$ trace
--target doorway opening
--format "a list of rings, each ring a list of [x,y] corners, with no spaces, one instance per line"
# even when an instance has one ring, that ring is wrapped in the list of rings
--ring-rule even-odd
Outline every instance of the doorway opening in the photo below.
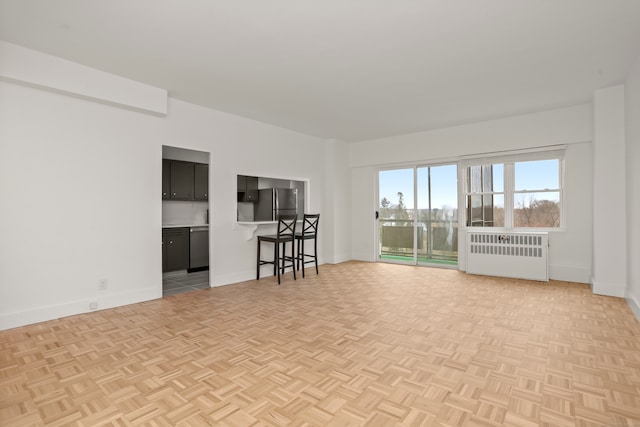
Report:
[[[447,267],[456,267],[458,260],[458,215],[457,164],[442,164],[383,170],[378,172],[378,194],[377,261],[386,262]]]
[[[210,153],[177,147],[162,146],[162,249],[163,297],[210,287],[210,244],[209,221],[210,204],[209,197],[209,173]]]

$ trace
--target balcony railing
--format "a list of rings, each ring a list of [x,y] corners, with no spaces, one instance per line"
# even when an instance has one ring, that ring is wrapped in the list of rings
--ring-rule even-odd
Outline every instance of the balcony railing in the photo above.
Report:
[[[458,252],[458,225],[456,221],[433,220],[417,221],[417,248],[418,262],[432,262],[444,261],[448,263],[457,262]],[[380,219],[380,254],[382,258],[413,260],[414,244],[414,233],[413,220]]]

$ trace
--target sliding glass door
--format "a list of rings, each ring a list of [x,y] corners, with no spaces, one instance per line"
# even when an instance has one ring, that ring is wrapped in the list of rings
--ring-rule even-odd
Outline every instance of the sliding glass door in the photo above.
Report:
[[[458,210],[457,205],[457,164],[425,166],[380,171],[378,177],[378,254],[378,261],[431,265],[457,265]]]
[[[379,217],[378,232],[378,256],[380,260],[386,261],[408,263],[415,263],[414,216],[415,212],[414,199],[414,168],[379,171],[379,199],[378,213]]]
[[[418,263],[433,264],[444,264],[457,265],[458,229],[457,198],[457,164],[417,167],[417,212],[416,212],[418,235],[422,240],[422,244],[418,246]]]

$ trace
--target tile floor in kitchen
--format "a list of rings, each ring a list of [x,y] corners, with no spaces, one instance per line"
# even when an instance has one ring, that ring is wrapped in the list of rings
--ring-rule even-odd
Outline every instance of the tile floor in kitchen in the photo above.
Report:
[[[163,295],[164,297],[191,291],[205,289],[209,288],[209,270],[197,272],[189,273],[185,271],[172,272],[163,274]]]

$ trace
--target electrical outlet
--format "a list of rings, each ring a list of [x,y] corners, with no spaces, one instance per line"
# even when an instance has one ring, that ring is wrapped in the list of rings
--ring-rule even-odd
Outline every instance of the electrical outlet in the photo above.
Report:
[[[89,309],[92,310],[97,310],[98,308],[98,302],[90,302],[89,305]]]
[[[98,290],[106,290],[108,285],[108,281],[105,277],[105,279],[100,279],[98,283]]]

